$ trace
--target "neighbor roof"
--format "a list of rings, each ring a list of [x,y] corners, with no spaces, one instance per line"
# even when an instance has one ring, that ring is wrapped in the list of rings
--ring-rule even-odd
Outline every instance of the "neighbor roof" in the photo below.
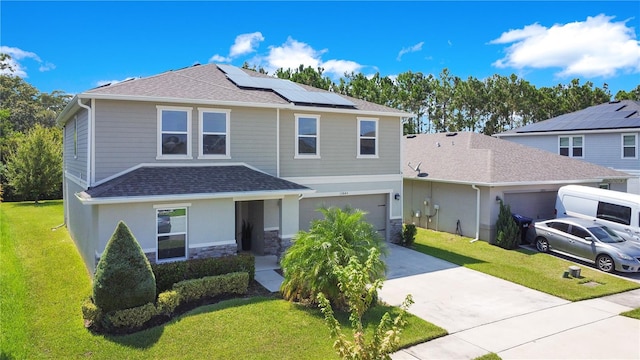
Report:
[[[499,137],[526,133],[566,131],[619,129],[640,128],[640,102],[629,100],[623,100],[592,106],[582,110],[562,115],[543,121],[531,124],[505,132],[496,135]]]
[[[312,191],[307,187],[255,170],[243,165],[217,165],[215,166],[144,166],[133,170],[125,174],[77,194],[78,198],[85,203],[126,202],[136,202],[144,198],[156,199],[164,197],[205,198],[228,197],[248,193],[258,193],[299,194]]]
[[[402,170],[404,178],[421,179],[433,181],[464,183],[482,185],[504,185],[548,183],[574,183],[602,181],[604,179],[629,179],[628,174],[579,160],[480,134],[469,132],[448,134],[445,133],[410,135],[403,138],[404,160]]]
[[[220,67],[215,64],[197,65],[148,77],[134,79],[106,85],[89,90],[79,94],[70,102],[57,119],[58,123],[64,124],[77,108],[77,101],[88,98],[183,103],[218,104],[229,106],[245,106],[279,108],[313,107],[360,113],[369,113],[408,117],[414,115],[399,110],[343,95],[301,84],[294,84],[310,93],[322,93],[343,99],[345,104],[352,104],[354,106],[301,103],[289,100],[275,91],[267,89],[242,87],[235,84]],[[246,69],[234,68],[239,72],[243,72],[252,78],[278,80],[277,78]],[[227,70],[234,67],[224,65]]]

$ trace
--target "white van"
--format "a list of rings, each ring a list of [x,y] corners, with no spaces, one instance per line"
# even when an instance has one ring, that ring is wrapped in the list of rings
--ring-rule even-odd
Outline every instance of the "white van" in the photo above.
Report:
[[[584,186],[574,185],[562,186],[558,191],[555,210],[557,218],[566,217],[577,217],[592,220],[596,223],[607,226],[629,240],[640,241],[640,195]]]

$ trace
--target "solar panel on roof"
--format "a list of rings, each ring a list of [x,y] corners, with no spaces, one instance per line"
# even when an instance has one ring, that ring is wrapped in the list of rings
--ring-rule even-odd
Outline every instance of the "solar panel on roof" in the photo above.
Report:
[[[343,106],[355,106],[355,104],[334,93],[316,92],[308,91],[293,82],[284,79],[252,77],[240,69],[229,65],[217,65],[237,87],[272,90],[289,101],[295,103]]]

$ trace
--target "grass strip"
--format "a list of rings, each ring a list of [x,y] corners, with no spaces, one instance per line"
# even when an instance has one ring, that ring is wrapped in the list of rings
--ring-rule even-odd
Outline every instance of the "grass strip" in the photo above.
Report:
[[[483,241],[478,241],[471,243],[471,239],[452,234],[425,229],[418,229],[414,250],[475,270],[571,301],[576,301],[594,298],[640,288],[640,284],[607,274],[585,266],[581,266],[581,278],[563,278],[564,272],[574,263],[549,254],[540,253],[521,248],[514,250],[506,250]]]

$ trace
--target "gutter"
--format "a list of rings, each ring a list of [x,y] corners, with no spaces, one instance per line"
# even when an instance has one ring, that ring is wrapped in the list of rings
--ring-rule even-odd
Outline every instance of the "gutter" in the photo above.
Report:
[[[471,187],[476,190],[477,194],[476,199],[477,197],[476,212],[476,235],[474,239],[469,242],[472,243],[479,240],[480,220],[480,189],[474,184],[472,184]]]
[[[403,176],[403,179],[407,180],[424,181],[428,181],[442,183],[464,185],[475,185],[491,187],[512,186],[539,185],[557,185],[578,184],[598,182],[602,182],[608,180],[620,179],[623,180],[628,179],[633,176],[629,175],[630,176],[613,176],[609,177],[577,180],[557,180],[521,182],[513,181],[515,182],[475,182],[451,180],[444,179],[411,177]]]

